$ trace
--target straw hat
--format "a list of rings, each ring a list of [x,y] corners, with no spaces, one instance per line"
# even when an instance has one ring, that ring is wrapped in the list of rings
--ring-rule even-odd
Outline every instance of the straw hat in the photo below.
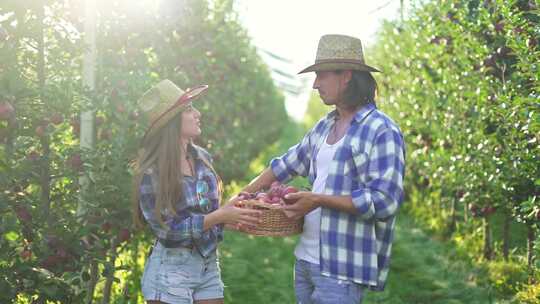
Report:
[[[336,35],[335,34],[322,36],[319,42],[316,57],[315,64],[311,65],[299,72],[299,74],[308,72],[319,71],[353,70],[372,72],[380,72],[379,70],[366,64],[363,55],[361,40],[353,37],[342,35]]]
[[[146,131],[142,142],[144,142],[167,124],[171,119],[175,118],[177,114],[181,113],[191,101],[198,97],[208,89],[208,85],[202,85],[185,91],[176,86],[172,81],[165,79],[160,82],[144,93],[138,102],[140,109],[149,121],[149,126]]]

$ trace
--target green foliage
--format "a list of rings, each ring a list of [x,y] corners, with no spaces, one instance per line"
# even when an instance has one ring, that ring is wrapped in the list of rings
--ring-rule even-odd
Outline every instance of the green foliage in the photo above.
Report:
[[[539,196],[540,118],[538,108],[540,71],[537,63],[540,59],[538,40],[540,29],[538,6],[534,1],[515,1],[416,1],[409,20],[402,22],[388,22],[383,25],[376,47],[367,52],[373,56],[374,64],[383,70],[378,79],[384,93],[382,103],[384,110],[397,120],[405,135],[408,153],[406,183],[408,199],[403,206],[430,229],[452,239],[475,259],[493,259],[495,254],[529,256],[528,267],[536,267],[530,260],[538,251],[533,245],[539,238],[538,233],[540,213]],[[495,288],[504,292],[515,290],[514,285],[522,281],[509,274],[503,280],[495,270],[491,282],[503,282]],[[534,232],[527,238],[510,233],[521,225],[532,227]],[[500,226],[493,230],[494,223]],[[523,264],[516,269],[524,269]]]
[[[139,141],[147,121],[138,112],[137,101],[144,91],[161,79],[169,78],[185,89],[206,82],[210,87],[209,93],[194,104],[202,113],[203,136],[198,143],[213,153],[217,169],[226,181],[246,177],[250,161],[279,136],[284,125],[288,123],[282,96],[273,85],[270,76],[232,10],[232,1],[174,1],[96,1],[97,11],[96,47],[97,53],[95,91],[82,85],[84,42],[83,1],[10,1],[2,1],[0,12],[0,174],[0,279],[0,302],[23,301],[81,303],[97,295],[104,301],[137,301],[142,264],[138,249],[151,245],[147,235],[132,237],[130,216],[131,182],[130,161],[134,159]],[[81,111],[91,111],[93,117],[95,149],[80,149]],[[82,190],[78,180],[85,177],[86,189]],[[133,291],[127,296],[119,295],[125,290]],[[110,291],[105,282],[113,282]],[[126,262],[131,272],[125,272]]]
[[[515,300],[516,298],[516,303],[529,304],[533,304],[538,303],[538,299],[540,299],[540,283],[535,283],[533,284],[526,284],[524,285],[522,290],[519,291],[516,295]]]
[[[315,91],[313,91],[308,102],[307,109],[302,122],[305,128],[308,129],[312,128],[315,124],[329,112],[333,109],[324,104],[321,99]]]
[[[489,274],[484,277],[491,282],[487,282],[502,294],[510,295],[515,294],[519,287],[520,286],[527,282],[527,273],[525,265],[521,265],[516,261],[506,261],[494,261],[485,265]]]

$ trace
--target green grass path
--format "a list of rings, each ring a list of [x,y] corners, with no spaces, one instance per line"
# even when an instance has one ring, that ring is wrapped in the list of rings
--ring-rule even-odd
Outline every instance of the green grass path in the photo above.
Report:
[[[401,303],[452,304],[465,303],[469,304],[506,303],[491,299],[489,290],[476,285],[473,279],[478,275],[471,266],[456,259],[454,250],[448,245],[432,239],[416,226],[410,218],[403,214],[398,219],[388,284],[384,292],[369,292],[363,304],[376,303],[401,304]],[[245,304],[294,303],[293,278],[293,267],[294,261],[293,250],[296,243],[296,237],[280,238],[254,237],[234,232],[227,232],[221,250],[223,277],[226,286],[225,297],[226,303]]]

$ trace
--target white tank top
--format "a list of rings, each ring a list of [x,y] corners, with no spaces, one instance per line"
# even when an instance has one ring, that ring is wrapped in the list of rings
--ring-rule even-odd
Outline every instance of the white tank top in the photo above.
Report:
[[[294,252],[297,259],[304,260],[311,263],[319,264],[320,248],[320,223],[321,209],[320,207],[313,210],[309,213],[305,215],[304,220],[303,231]],[[334,156],[337,149],[341,144],[345,135],[339,141],[331,145],[327,144],[325,139],[317,155],[316,161],[315,161],[317,176],[313,184],[312,192],[317,193],[323,193],[325,188],[326,181],[328,176],[329,166]]]

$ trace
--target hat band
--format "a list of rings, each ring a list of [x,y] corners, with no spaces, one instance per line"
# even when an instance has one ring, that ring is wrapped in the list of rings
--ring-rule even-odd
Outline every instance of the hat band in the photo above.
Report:
[[[366,65],[363,60],[347,59],[317,59],[319,60],[315,60],[316,65],[317,64],[322,63],[342,63],[359,64]]]

